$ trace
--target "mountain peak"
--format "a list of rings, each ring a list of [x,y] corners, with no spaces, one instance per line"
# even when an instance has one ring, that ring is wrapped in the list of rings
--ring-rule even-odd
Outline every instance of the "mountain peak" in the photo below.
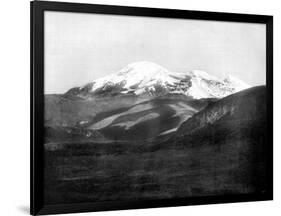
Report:
[[[140,73],[142,75],[146,74],[152,76],[161,73],[166,74],[164,73],[168,73],[168,70],[165,68],[155,63],[147,61],[138,61],[140,62],[136,62],[129,64],[125,67],[121,69],[118,73],[120,75],[125,75],[129,73],[132,75],[136,75]]]
[[[170,72],[165,68],[155,63],[146,61],[143,61],[139,62],[131,63],[119,71],[114,77],[115,81],[120,79],[124,80],[124,85],[123,87],[128,90],[123,92],[125,93],[129,91],[134,91],[137,95],[145,93],[148,89],[148,91],[152,90],[152,92],[155,85],[167,83],[171,83],[175,81],[175,79],[170,76]]]

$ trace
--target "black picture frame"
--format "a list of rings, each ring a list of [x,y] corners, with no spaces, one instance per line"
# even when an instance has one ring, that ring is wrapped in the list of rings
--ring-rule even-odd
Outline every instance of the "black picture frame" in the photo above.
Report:
[[[30,147],[31,151],[30,166],[30,180],[30,214],[35,215],[82,212],[115,210],[162,207],[219,203],[242,202],[252,201],[273,200],[273,16],[210,12],[179,10],[116,6],[88,4],[55,2],[33,1],[31,4],[31,33],[30,31],[31,39],[31,61],[30,65],[31,69],[31,108],[30,112],[31,118],[31,127],[30,134],[31,140]],[[81,203],[54,205],[45,205],[43,197],[43,188],[44,184],[43,173],[44,162],[43,151],[44,125],[44,11],[53,11],[107,14],[125,15],[173,18],[189,19],[210,20],[235,22],[261,23],[266,24],[266,62],[267,118],[268,122],[267,131],[268,136],[266,154],[268,162],[266,167],[267,173],[267,192],[263,194],[254,194],[202,197],[183,199],[177,199],[159,200],[119,202],[114,201],[93,203]]]

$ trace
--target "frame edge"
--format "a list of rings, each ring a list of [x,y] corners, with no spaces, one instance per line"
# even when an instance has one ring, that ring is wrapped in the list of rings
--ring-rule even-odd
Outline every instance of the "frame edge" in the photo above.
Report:
[[[40,46],[40,40],[44,39],[42,29],[41,22],[43,22],[44,10],[52,10],[53,6],[50,8],[49,6],[53,4],[60,5],[58,11],[65,5],[72,8],[77,5],[83,5],[82,10],[87,14],[86,6],[91,5],[91,7],[97,6],[102,7],[101,5],[69,3],[61,2],[32,1],[30,4],[30,92],[30,124],[30,198],[30,215],[58,213],[69,213],[95,211],[88,208],[94,209],[96,207],[89,207],[88,203],[82,204],[79,208],[79,204],[74,204],[74,208],[67,204],[59,205],[44,205],[43,200],[43,194],[41,191],[43,177],[40,168],[43,164],[43,154],[38,154],[43,147],[35,146],[35,143],[41,140],[40,136],[43,132],[38,125],[42,120],[42,116],[38,121],[38,116],[43,108],[43,98],[40,99],[41,93],[34,90],[43,89],[43,74],[34,73],[39,69],[43,67],[43,56],[38,56],[35,54],[41,53],[43,49],[42,44]],[[117,207],[111,206],[106,209],[96,210],[97,211],[106,211],[144,208],[167,207],[187,205],[210,204],[236,202],[259,201],[273,200],[273,16],[269,15],[257,15],[241,14],[245,17],[254,16],[259,18],[259,22],[266,24],[266,66],[267,88],[268,123],[269,145],[267,154],[269,158],[268,169],[268,193],[264,197],[253,199],[247,199],[223,201],[219,199],[207,202],[197,202],[191,203],[179,201],[177,202],[169,202],[162,204],[157,203],[153,205],[145,204],[141,202],[130,207]],[[173,16],[181,16],[180,14],[188,12],[184,10],[170,9],[154,9],[150,8],[104,5],[104,8],[110,7],[115,9],[124,8],[121,13],[126,9],[133,9],[137,8],[139,14],[143,12],[149,13],[153,10],[157,10],[161,15],[161,11],[178,11]],[[202,14],[204,18],[208,14],[211,16],[218,14],[215,18],[224,19],[225,16],[230,18],[238,14],[231,13],[211,12],[189,11],[191,14],[198,13]],[[205,19],[200,16],[199,15],[200,20]],[[86,209],[81,210],[81,206]],[[235,21],[240,22],[244,22],[240,20]],[[34,163],[38,161],[39,159],[39,163]]]

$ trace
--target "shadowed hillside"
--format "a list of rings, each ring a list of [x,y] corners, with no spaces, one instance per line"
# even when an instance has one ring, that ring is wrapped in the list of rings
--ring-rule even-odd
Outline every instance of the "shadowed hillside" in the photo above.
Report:
[[[264,86],[260,86],[258,87],[254,87],[226,97],[208,106],[202,111],[197,113],[181,125],[176,135],[185,135],[193,133],[202,128],[207,127],[211,125],[223,123],[225,128],[228,126],[233,128],[240,125],[236,125],[244,122],[248,122],[262,120],[266,120],[266,90]]]

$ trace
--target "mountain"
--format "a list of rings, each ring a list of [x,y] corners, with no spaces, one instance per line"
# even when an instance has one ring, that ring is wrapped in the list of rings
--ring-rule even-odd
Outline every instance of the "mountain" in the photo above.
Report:
[[[70,97],[89,98],[96,96],[114,96],[120,94],[125,94],[141,96],[160,96],[168,94],[183,94],[193,99],[210,98],[222,98],[226,96],[250,87],[242,81],[232,76],[227,76],[225,79],[221,79],[199,70],[194,70],[187,72],[172,72],[163,67],[151,62],[142,61],[130,64],[125,67],[116,73],[97,79],[81,87],[76,87],[69,90],[65,95]]]
[[[83,86],[70,89],[67,93],[60,95],[45,95],[45,126],[47,129],[49,137],[54,137],[54,140],[58,140],[59,135],[67,140],[74,138],[71,134],[75,135],[75,139],[87,140],[92,139],[124,140],[141,139],[147,139],[169,137],[177,131],[181,124],[190,118],[199,111],[221,98],[250,87],[240,80],[232,76],[228,75],[224,79],[220,79],[203,71],[195,70],[186,73],[172,72],[154,63],[148,62],[138,62],[130,64],[118,72],[96,80]]]

